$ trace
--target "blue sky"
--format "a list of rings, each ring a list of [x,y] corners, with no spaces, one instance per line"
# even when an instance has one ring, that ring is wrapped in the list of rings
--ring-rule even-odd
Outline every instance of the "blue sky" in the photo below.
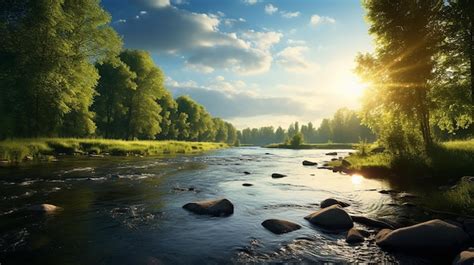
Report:
[[[148,50],[152,55],[155,62],[164,72],[167,77],[166,84],[175,96],[187,94],[206,107],[213,115],[221,117],[233,123],[239,128],[269,125],[285,126],[294,121],[319,123],[322,118],[329,117],[340,107],[358,108],[359,100],[363,86],[352,72],[355,57],[358,52],[372,51],[372,41],[367,31],[368,27],[364,20],[364,12],[359,0],[282,0],[278,1],[252,0],[103,0],[102,5],[111,13],[113,26],[123,38],[125,47]]]

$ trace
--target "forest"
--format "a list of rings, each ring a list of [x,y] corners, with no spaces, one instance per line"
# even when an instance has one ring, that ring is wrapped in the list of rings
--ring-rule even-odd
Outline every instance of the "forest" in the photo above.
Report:
[[[274,143],[288,143],[295,135],[300,134],[303,142],[310,144],[317,143],[357,143],[361,141],[370,142],[375,142],[375,136],[367,126],[361,124],[361,120],[358,116],[356,111],[345,108],[341,108],[335,113],[331,119],[326,118],[322,120],[320,125],[317,129],[310,121],[307,125],[304,124],[300,126],[298,122],[292,123],[287,130],[279,127],[275,130],[272,126],[257,128],[248,128],[237,132],[237,137],[241,144],[254,145],[266,145]]]
[[[111,17],[100,5],[99,1],[34,1],[10,0],[0,3],[0,75],[0,139],[12,138],[63,137],[95,137],[130,140],[139,139],[178,140],[235,143],[237,134],[233,125],[209,114],[204,107],[186,95],[174,99],[164,84],[164,74],[155,64],[147,51],[123,49],[122,40],[110,25]]]

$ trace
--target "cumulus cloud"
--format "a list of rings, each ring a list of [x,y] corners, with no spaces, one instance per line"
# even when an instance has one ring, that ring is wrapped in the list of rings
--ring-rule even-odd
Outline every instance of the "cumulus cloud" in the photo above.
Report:
[[[287,18],[294,18],[299,16],[300,14],[300,12],[294,12],[282,11],[280,12],[282,16],[282,17]]]
[[[265,13],[266,13],[270,15],[271,15],[278,11],[278,8],[272,5],[273,4],[268,4],[264,6]]]
[[[145,1],[149,4],[153,3],[154,8],[147,9],[146,16],[141,16],[137,19],[128,20],[124,23],[116,23],[116,29],[124,38],[127,47],[147,50],[158,53],[163,52],[183,55],[187,68],[210,74],[216,69],[234,71],[241,74],[253,74],[265,72],[271,67],[272,57],[269,50],[271,46],[279,41],[282,33],[268,32],[257,32],[241,34],[231,33],[225,33],[219,30],[219,26],[225,19],[223,13],[219,15],[196,13],[180,9],[170,5],[164,5],[166,1],[146,0],[136,0]],[[261,38],[257,40],[255,36],[259,34],[269,38]],[[232,20],[226,23],[233,23],[238,20]]]
[[[234,90],[235,84],[227,84],[223,88],[222,81],[218,81],[210,87],[197,87],[173,86],[169,88],[175,96],[186,95],[190,96],[199,103],[205,106],[208,111],[214,116],[221,117],[225,119],[232,118],[240,118],[253,117],[263,115],[269,115],[275,117],[282,115],[297,115],[309,111],[304,104],[287,97],[268,97],[258,96],[247,93]]]
[[[258,0],[243,0],[244,3],[249,5],[253,5],[257,3],[258,2],[260,1]]]
[[[304,53],[308,51],[308,47],[304,46],[291,46],[286,48],[277,54],[277,63],[283,67],[286,71],[297,73],[310,73],[319,69],[318,65],[312,62],[307,60]]]
[[[327,16],[320,16],[316,14],[315,14],[311,16],[310,21],[310,25],[315,26],[315,27],[321,24],[330,23],[328,24],[333,24],[337,21],[335,19]]]

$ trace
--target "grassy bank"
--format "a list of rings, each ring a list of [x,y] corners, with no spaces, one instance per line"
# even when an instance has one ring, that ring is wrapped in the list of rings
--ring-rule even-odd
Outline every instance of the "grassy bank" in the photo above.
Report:
[[[443,176],[459,177],[469,175],[474,175],[474,140],[466,140],[464,141],[454,141],[441,143],[435,146],[425,154],[421,153],[417,155],[395,155],[385,152],[373,154],[373,153],[363,154],[357,153],[344,159],[350,163],[347,169],[363,173],[370,175],[374,173],[379,174],[384,172],[401,176],[413,177],[416,176],[424,176],[445,177]],[[330,166],[341,166],[341,161],[333,161]]]
[[[38,138],[36,139],[19,139],[0,141],[0,160],[4,162],[20,162],[26,160],[47,160],[54,156],[65,155],[109,155],[118,156],[139,155],[148,156],[153,155],[194,153],[228,147],[223,143],[194,142],[174,141],[131,141],[100,139],[85,139],[63,138]]]
[[[264,147],[268,148],[272,148],[293,149],[355,149],[357,145],[358,144],[348,143],[335,143],[307,144],[303,144],[296,146],[295,146],[288,144],[280,143],[282,144],[271,144]]]
[[[421,182],[428,181],[427,186],[437,185],[441,185],[420,198],[420,203],[428,208],[436,211],[449,212],[474,216],[474,183],[469,176],[474,176],[474,140],[468,140],[464,141],[456,141],[441,143],[437,145],[425,154],[406,156],[397,156],[386,152],[374,154],[361,155],[359,152],[343,159],[349,163],[344,163],[347,167],[342,166],[343,162],[339,160],[330,162],[329,165],[348,172],[359,173],[365,176],[370,177],[390,178],[393,181],[415,181],[419,178],[426,179]]]

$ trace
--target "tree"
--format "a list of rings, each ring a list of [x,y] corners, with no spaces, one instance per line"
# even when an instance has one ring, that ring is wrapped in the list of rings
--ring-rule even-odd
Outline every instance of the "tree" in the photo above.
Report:
[[[292,147],[299,147],[302,143],[303,145],[304,139],[302,133],[299,132],[295,134],[291,139],[290,143]]]
[[[238,146],[240,145],[240,141],[237,145],[236,141],[238,140],[237,137],[237,131],[236,129],[231,123],[225,122],[225,124],[227,128],[227,143],[231,145],[235,145]]]
[[[2,136],[51,136],[58,135],[71,136],[75,135],[80,136],[88,135],[94,132],[93,113],[89,110],[94,94],[94,88],[99,77],[93,63],[116,55],[121,47],[121,40],[109,25],[110,17],[101,7],[98,0],[64,0],[60,1],[46,0],[7,0],[0,2],[0,33],[2,40],[0,47],[0,92],[2,96],[0,100],[0,124]]]
[[[130,70],[128,66],[120,61],[117,60],[95,65],[99,72],[100,77],[97,88],[97,92],[92,109],[96,114],[95,120],[98,130],[98,134],[106,138],[115,138],[122,139],[126,138],[126,134],[127,122],[126,118],[129,111],[129,105],[128,107],[129,98],[136,89],[137,85],[134,81],[136,74]]]
[[[360,55],[357,60],[359,65],[358,70],[361,75],[370,76],[373,82],[377,82],[372,90],[371,98],[365,104],[365,115],[379,118],[402,117],[399,121],[408,121],[405,125],[413,125],[413,121],[417,122],[418,126],[425,148],[431,147],[432,141],[430,122],[430,107],[429,92],[431,88],[430,81],[435,64],[433,58],[437,51],[437,47],[440,42],[440,33],[435,22],[439,19],[440,12],[443,7],[443,0],[418,1],[404,0],[397,1],[387,0],[364,0],[364,4],[368,12],[367,17],[370,24],[370,33],[375,37],[376,45],[376,56]],[[370,124],[370,119],[365,120]]]

